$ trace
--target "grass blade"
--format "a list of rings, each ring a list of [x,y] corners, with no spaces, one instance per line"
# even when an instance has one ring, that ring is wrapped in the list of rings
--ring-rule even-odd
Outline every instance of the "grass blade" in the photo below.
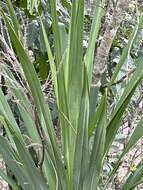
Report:
[[[107,153],[111,145],[119,127],[120,122],[124,112],[130,101],[130,100],[136,89],[136,88],[141,81],[143,77],[142,64],[142,59],[138,60],[136,62],[138,66],[132,78],[129,82],[127,86],[124,91],[123,95],[122,96],[117,104],[117,105],[111,117],[111,120],[108,122],[107,126],[106,143],[105,149],[105,153]]]
[[[94,7],[95,6],[93,18],[92,24],[91,28],[90,37],[87,50],[84,60],[85,60],[85,62],[87,69],[89,81],[89,84],[91,84],[92,76],[93,67],[94,57],[94,53],[98,37],[100,28],[101,26],[101,21],[103,14],[104,9],[103,9],[105,2],[105,0],[96,0],[95,3]]]
[[[128,43],[124,49],[123,50],[120,60],[115,69],[112,77],[110,82],[109,83],[109,87],[113,84],[117,76],[120,71],[122,66],[125,62],[130,54],[131,49],[134,42],[140,29],[142,28],[143,22],[143,16],[142,14],[138,22],[134,28],[134,29],[129,39]]]
[[[76,140],[75,152],[74,157],[74,173],[73,171],[74,179],[74,189],[77,190],[82,190],[83,188],[83,180],[85,175],[87,171],[87,165],[89,156],[88,143],[88,130],[89,112],[89,95],[88,90],[89,92],[87,78],[87,74],[85,71],[84,81],[84,85],[81,100],[81,105],[80,112],[79,121],[77,133]]]
[[[45,132],[45,137],[47,137],[47,133],[49,138],[50,144],[50,149],[53,153],[51,154],[55,156],[54,157],[53,163],[59,166],[54,166],[60,168],[62,168],[58,170],[58,175],[59,179],[63,178],[67,178],[65,176],[65,171],[63,166],[62,163],[59,150],[57,146],[56,139],[52,122],[50,111],[48,106],[45,101],[37,75],[33,65],[30,60],[17,36],[7,18],[3,11],[1,9],[1,13],[7,25],[11,39],[16,49],[17,56],[18,56],[23,70],[28,82],[34,101],[34,102],[36,106],[39,119],[40,122],[44,132]],[[65,186],[66,181],[65,180],[61,180],[62,185]],[[43,120],[44,122],[45,125],[43,125]]]
[[[11,187],[15,190],[19,190],[19,188],[17,184],[15,183],[13,179],[7,176],[4,172],[0,170],[0,175]]]
[[[7,4],[10,15],[10,19],[11,18],[14,29],[17,35],[18,37],[20,33],[20,26],[16,16],[16,14],[12,5],[11,0],[7,0]]]
[[[124,149],[122,153],[119,157],[117,163],[116,161],[115,166],[109,176],[109,177],[108,181],[106,185],[111,181],[113,176],[117,170],[120,165],[121,162],[123,158],[128,152],[129,150],[135,146],[138,141],[143,135],[143,119],[141,119],[137,126],[136,126],[134,131],[133,132],[133,133],[130,138]]]
[[[135,172],[130,174],[130,175],[122,187],[122,190],[132,190],[137,186],[135,185],[139,185],[142,181],[143,171],[143,166],[141,162],[137,167],[136,171]]]
[[[84,190],[88,189],[90,190],[94,190],[98,189],[98,185],[100,177],[100,174],[102,167],[104,156],[104,151],[106,132],[106,115],[107,117],[106,110],[106,100],[107,102],[106,96],[106,92],[101,99],[101,102],[100,107],[102,108],[98,110],[102,110],[100,113],[98,120],[97,126],[95,130],[94,140],[91,154],[90,159],[89,165],[89,169],[86,176],[85,177],[85,183],[83,187]]]

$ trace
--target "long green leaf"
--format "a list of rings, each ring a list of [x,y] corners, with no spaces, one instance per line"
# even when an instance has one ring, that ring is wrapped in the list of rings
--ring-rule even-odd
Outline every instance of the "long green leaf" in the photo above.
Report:
[[[116,133],[119,127],[120,122],[124,112],[130,101],[130,100],[134,93],[136,89],[136,88],[139,84],[143,77],[142,63],[143,61],[142,59],[138,60],[136,62],[138,66],[135,73],[134,74],[132,78],[129,82],[126,88],[125,89],[123,94],[116,106],[115,110],[114,110],[110,120],[107,125],[106,143],[105,148],[105,153],[107,153],[112,143],[114,138],[115,138]]]
[[[19,36],[20,32],[20,26],[16,16],[16,14],[12,5],[11,0],[7,0],[7,4],[9,11],[13,26],[14,26],[14,29],[17,35]]]
[[[119,157],[117,163],[116,161],[115,166],[109,176],[109,177],[108,181],[106,185],[110,182],[113,176],[117,170],[120,165],[121,162],[124,157],[129,151],[129,150],[135,146],[138,141],[143,135],[143,119],[141,119],[137,126],[136,125],[135,129],[132,134],[122,153]]]
[[[86,54],[85,55],[85,62],[87,69],[89,80],[89,84],[91,84],[92,76],[93,67],[94,55],[95,49],[97,42],[98,37],[100,28],[101,26],[101,21],[103,14],[104,9],[103,9],[105,2],[105,0],[98,0],[94,1],[94,3],[95,8],[94,11],[92,24],[91,29],[89,42]]]
[[[67,60],[66,65],[67,63],[66,71],[65,75],[67,80],[66,85],[67,96],[68,104],[69,116],[69,120],[75,131],[77,131],[79,113],[80,109],[80,105],[82,93],[83,68],[84,67],[83,62],[83,28],[84,2],[83,0],[79,0],[77,1],[73,1],[72,4],[71,17],[68,42]],[[76,137],[72,129],[70,129],[69,132],[69,143],[70,161],[70,165],[71,171],[73,170],[73,166],[74,154],[75,147]]]
[[[23,187],[24,190],[28,190],[31,186],[31,182],[30,182],[28,177],[25,174],[25,170],[21,164],[19,158],[18,160],[15,152],[14,154],[14,151],[12,149],[3,137],[0,137],[0,153],[2,156],[8,168],[16,178],[17,179],[20,186]]]
[[[87,75],[86,71],[85,70],[83,93],[82,91],[81,103],[79,119],[79,121],[77,133],[75,150],[74,159],[74,169],[73,173],[74,177],[74,182],[73,189],[78,190],[82,190],[83,188],[83,180],[87,171],[87,168],[89,159],[88,140],[88,130],[89,112],[89,93]]]
[[[11,187],[15,190],[19,190],[19,188],[17,184],[15,183],[13,179],[7,176],[4,172],[0,170],[0,175]]]
[[[122,187],[122,190],[132,190],[138,185],[142,182],[143,170],[143,166],[141,161],[137,167],[136,171],[130,174],[126,181]]]
[[[120,60],[115,69],[112,77],[110,82],[109,83],[109,87],[113,84],[122,66],[128,58],[128,57],[130,54],[131,49],[134,42],[136,38],[139,31],[139,29],[140,31],[143,25],[143,15],[141,15],[139,20],[135,27],[134,28],[134,29],[125,48],[123,50],[122,54],[120,58]]]
[[[60,122],[62,137],[62,141],[64,148],[64,155],[65,163],[67,167],[68,175],[68,180],[70,180],[71,172],[69,160],[70,155],[69,154],[70,141],[69,134],[70,127],[67,121],[69,119],[68,107],[66,90],[65,81],[64,64],[62,59],[63,57],[62,52],[62,48],[60,34],[58,22],[57,12],[56,5],[56,1],[54,0],[50,0],[51,10],[52,22],[53,20],[52,25],[54,37],[54,42],[55,58],[56,72],[58,72],[57,79],[57,89],[58,93],[55,95],[59,95],[55,98],[57,99],[58,107],[60,115],[59,114]],[[67,118],[67,120],[66,119],[64,118]]]
[[[100,108],[99,110],[101,111],[99,116],[97,126],[95,130],[94,140],[91,154],[90,158],[89,167],[88,171],[85,177],[85,182],[83,188],[85,190],[87,189],[92,190],[96,190],[98,189],[98,185],[100,177],[100,174],[102,167],[104,156],[105,139],[106,135],[106,122],[107,118],[106,107],[106,100],[107,102],[106,95],[106,91],[101,100]]]
[[[17,106],[20,112],[20,114],[24,122],[26,128],[29,135],[32,139],[33,142],[37,143],[41,143],[41,141],[38,133],[37,130],[34,119],[32,117],[32,106],[30,101],[29,101],[27,96],[24,90],[20,84],[16,81],[12,73],[7,67],[3,66],[2,67],[3,75],[7,77],[5,77],[5,82],[6,84],[9,88],[15,97],[18,101]]]
[[[42,122],[43,118],[44,120],[45,125],[40,125],[43,127],[43,131],[44,131],[46,135],[45,135],[47,138],[47,133],[49,138],[51,146],[50,149],[51,150],[54,157],[53,163],[56,165],[58,165],[58,168],[62,168],[58,170],[59,179],[63,178],[64,179],[65,177],[65,171],[63,166],[62,163],[59,151],[56,143],[56,139],[52,122],[50,111],[48,106],[45,102],[44,98],[36,72],[33,65],[30,60],[30,59],[24,50],[23,46],[22,45],[12,27],[3,11],[1,9],[1,13],[7,25],[10,35],[12,41],[16,49],[17,55],[18,56],[23,70],[28,82],[34,101],[35,104],[37,109],[39,119],[43,124],[43,120]],[[65,186],[65,181],[66,180],[61,180],[62,185]]]

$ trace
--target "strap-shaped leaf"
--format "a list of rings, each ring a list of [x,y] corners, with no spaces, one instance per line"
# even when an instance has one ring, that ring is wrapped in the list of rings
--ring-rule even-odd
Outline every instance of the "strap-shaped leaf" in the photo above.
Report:
[[[107,125],[106,143],[105,146],[105,153],[107,153],[114,139],[120,125],[119,125],[122,118],[124,112],[130,101],[130,100],[134,93],[137,87],[141,81],[143,77],[143,69],[142,71],[143,64],[143,60],[141,59],[140,59],[136,61],[137,67],[136,71],[126,87],[122,96],[118,102],[116,107],[115,110],[114,110],[110,120]]]
[[[107,115],[106,110],[106,105],[107,101],[106,92],[101,99],[100,109],[99,110],[100,112],[97,125],[95,130],[94,139],[92,150],[91,154],[90,159],[88,170],[88,171],[85,177],[85,182],[83,188],[84,190],[88,189],[90,190],[94,190],[98,189],[99,181],[100,177],[100,173],[101,171],[104,158],[105,136],[106,138],[106,119]]]
[[[24,90],[21,85],[17,82],[12,73],[8,68],[4,66],[4,68],[2,65],[2,70],[3,74],[5,77],[5,81],[6,85],[10,88],[13,94],[18,101],[17,104],[17,106],[20,112],[20,114],[23,120],[28,133],[34,143],[41,143],[41,141],[38,133],[37,130],[35,123],[34,118],[32,118],[32,111],[33,113],[31,102],[29,101],[27,96]]]
[[[142,183],[143,179],[142,175],[143,177],[143,167],[142,162],[140,162],[137,167],[136,171],[130,174],[123,186],[122,185],[122,190],[132,190],[138,185],[141,183]]]
[[[89,159],[89,155],[88,135],[88,131],[89,113],[89,99],[88,84],[88,80],[86,70],[85,68],[84,79],[84,85],[81,100],[80,114],[79,117],[77,133],[76,138],[76,142],[74,158],[74,168],[73,175],[74,189],[77,190],[82,190],[83,188],[83,181],[85,176],[87,172],[88,165]]]
[[[20,32],[20,26],[18,20],[16,16],[16,14],[12,5],[11,0],[7,0],[7,4],[9,11],[13,26],[14,26],[14,29],[17,35],[19,36]]]
[[[34,190],[31,185],[31,182],[29,181],[30,177],[29,179],[25,174],[26,174],[25,172],[25,168],[21,165],[20,161],[17,157],[17,155],[12,149],[3,137],[0,137],[0,153],[2,156],[8,168],[16,178],[20,186],[23,187],[24,190],[28,190],[30,188]]]
[[[117,163],[116,161],[115,166],[109,176],[109,177],[108,181],[106,185],[112,180],[112,178],[119,167],[121,162],[124,157],[129,151],[131,149],[135,146],[138,141],[143,135],[143,119],[140,120],[140,121],[135,128],[135,129],[132,134],[122,153],[119,157]]]
[[[19,188],[17,184],[15,183],[13,179],[7,176],[4,172],[5,171],[1,171],[0,169],[0,175],[11,187],[15,190],[19,190]]]
[[[53,163],[59,166],[54,166],[60,168],[62,168],[58,170],[59,179],[62,178],[66,178],[65,176],[65,172],[64,168],[62,164],[60,153],[56,142],[56,139],[53,126],[50,112],[49,108],[44,99],[44,97],[41,88],[40,83],[33,65],[30,60],[30,59],[24,49],[23,46],[17,36],[7,18],[3,11],[1,9],[1,13],[7,25],[11,39],[16,49],[17,56],[18,56],[23,70],[26,78],[28,82],[34,101],[35,104],[37,109],[39,119],[44,132],[45,132],[45,136],[47,137],[47,133],[49,138],[50,144],[50,149],[54,158]],[[65,181],[63,179],[62,182],[64,186]]]
[[[140,31],[143,25],[143,15],[141,15],[139,20],[135,27],[134,28],[132,33],[126,46],[123,50],[122,54],[120,58],[120,60],[115,69],[112,77],[110,82],[109,83],[109,87],[113,84],[122,66],[125,62],[130,54],[131,49],[134,42],[136,38],[139,31],[139,29]]]
[[[96,0],[94,3],[95,8],[94,9],[93,19],[90,33],[90,37],[88,46],[87,51],[85,55],[85,63],[87,68],[89,84],[90,86],[92,78],[93,65],[94,57],[94,53],[97,42],[98,37],[100,28],[101,26],[101,20],[103,15],[105,0]]]

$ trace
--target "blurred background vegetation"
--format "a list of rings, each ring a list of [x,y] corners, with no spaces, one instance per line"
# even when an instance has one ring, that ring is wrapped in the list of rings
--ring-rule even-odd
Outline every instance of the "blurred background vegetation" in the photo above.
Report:
[[[124,48],[128,43],[134,29],[139,22],[139,18],[142,14],[143,8],[143,0],[107,0],[101,8],[103,10],[100,30],[97,41],[94,53],[94,62],[92,83],[91,87],[97,85],[100,80],[101,86],[101,95],[107,83],[112,79],[115,67],[118,65]],[[40,82],[46,100],[50,108],[57,139],[60,147],[61,135],[59,124],[59,114],[52,82],[52,77],[50,65],[46,47],[44,41],[40,17],[42,16],[47,35],[53,55],[55,55],[53,27],[53,19],[51,15],[51,6],[50,1],[46,0],[35,1],[34,10],[30,0],[13,0],[12,2],[19,24],[22,38],[23,46],[33,64]],[[127,140],[133,132],[138,122],[141,120],[143,112],[143,85],[141,82],[126,109],[121,122],[121,126],[118,131],[110,149],[106,157],[102,175],[103,184],[105,184],[108,178],[108,174],[112,171],[120,155],[127,144]],[[136,60],[143,58],[143,28],[141,28],[137,37],[136,37],[128,55],[118,74],[116,81],[112,85],[107,97],[108,111],[109,116],[115,108],[118,101],[122,96],[126,86],[134,73],[136,66]],[[125,183],[127,175],[137,170],[137,165],[142,163],[143,155],[143,139],[141,138],[131,151],[128,152],[123,161],[121,161],[119,169],[117,170],[113,179],[108,184],[106,188],[116,190],[121,189],[120,185]],[[25,77],[22,78],[15,55],[15,49],[11,47],[8,31],[1,16],[0,21],[0,64],[4,62],[7,64],[19,83],[26,89],[26,84]],[[56,9],[58,17],[58,25],[60,29],[60,35],[66,40],[61,43],[66,45],[67,41],[66,41],[70,29],[70,25],[72,1],[68,0],[57,0],[57,5]],[[83,53],[85,56],[88,46],[89,36],[94,15],[94,10],[97,2],[93,0],[85,0],[83,42]],[[27,134],[23,120],[21,117],[17,103],[8,87],[6,86],[4,77],[2,73],[0,73],[1,79],[1,88],[9,104],[19,126],[23,134]],[[2,9],[8,14],[7,6],[7,2],[3,0],[1,4]],[[1,134],[5,136],[6,131],[1,129]],[[34,155],[35,162],[36,164],[36,158],[34,150],[31,150]],[[142,185],[138,185],[137,189],[143,189]]]

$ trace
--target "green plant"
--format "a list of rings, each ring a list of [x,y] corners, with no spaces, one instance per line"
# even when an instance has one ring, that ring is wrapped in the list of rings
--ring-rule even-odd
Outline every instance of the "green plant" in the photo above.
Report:
[[[0,152],[9,170],[11,170],[17,180],[14,180],[2,171],[0,171],[0,175],[8,182],[13,189],[36,190],[42,190],[46,189],[55,190],[87,190],[106,189],[106,185],[101,180],[103,164],[119,128],[122,117],[136,89],[142,80],[143,74],[143,59],[134,60],[137,66],[135,71],[125,88],[123,94],[119,100],[113,112],[109,115],[107,109],[108,103],[107,98],[108,92],[112,87],[121,68],[130,53],[132,45],[137,35],[143,24],[143,16],[141,15],[140,19],[133,31],[127,45],[124,49],[120,60],[115,69],[111,80],[100,94],[99,86],[91,87],[92,72],[95,46],[101,24],[101,19],[103,15],[103,11],[104,1],[98,0],[96,2],[89,43],[85,56],[83,56],[84,7],[84,0],[72,1],[70,28],[67,37],[62,35],[64,25],[58,25],[58,19],[55,0],[50,0],[51,10],[51,15],[53,23],[54,47],[54,56],[52,53],[41,16],[41,26],[52,74],[52,79],[59,115],[61,134],[61,147],[59,147],[53,125],[49,107],[44,98],[40,83],[33,65],[22,44],[22,37],[19,24],[16,17],[10,0],[7,1],[10,19],[1,7],[0,11],[9,32],[10,38],[28,85],[26,92],[15,78],[13,74],[5,64],[0,65],[1,71],[5,77],[5,82],[12,92],[15,100],[17,100],[17,105],[28,134],[22,134],[6,99],[0,88],[0,121],[6,131],[7,139],[0,135]],[[125,154],[130,150],[143,135],[143,123],[141,119],[129,140],[114,169],[109,175],[108,183],[112,178]],[[141,162],[134,173],[130,175],[125,184],[121,184],[123,189],[130,190],[142,182],[143,166]],[[33,147],[40,155],[39,161],[36,166],[28,147]],[[98,97],[98,103],[92,104]],[[94,143],[90,143],[92,138]],[[34,5],[32,4],[31,12]]]

